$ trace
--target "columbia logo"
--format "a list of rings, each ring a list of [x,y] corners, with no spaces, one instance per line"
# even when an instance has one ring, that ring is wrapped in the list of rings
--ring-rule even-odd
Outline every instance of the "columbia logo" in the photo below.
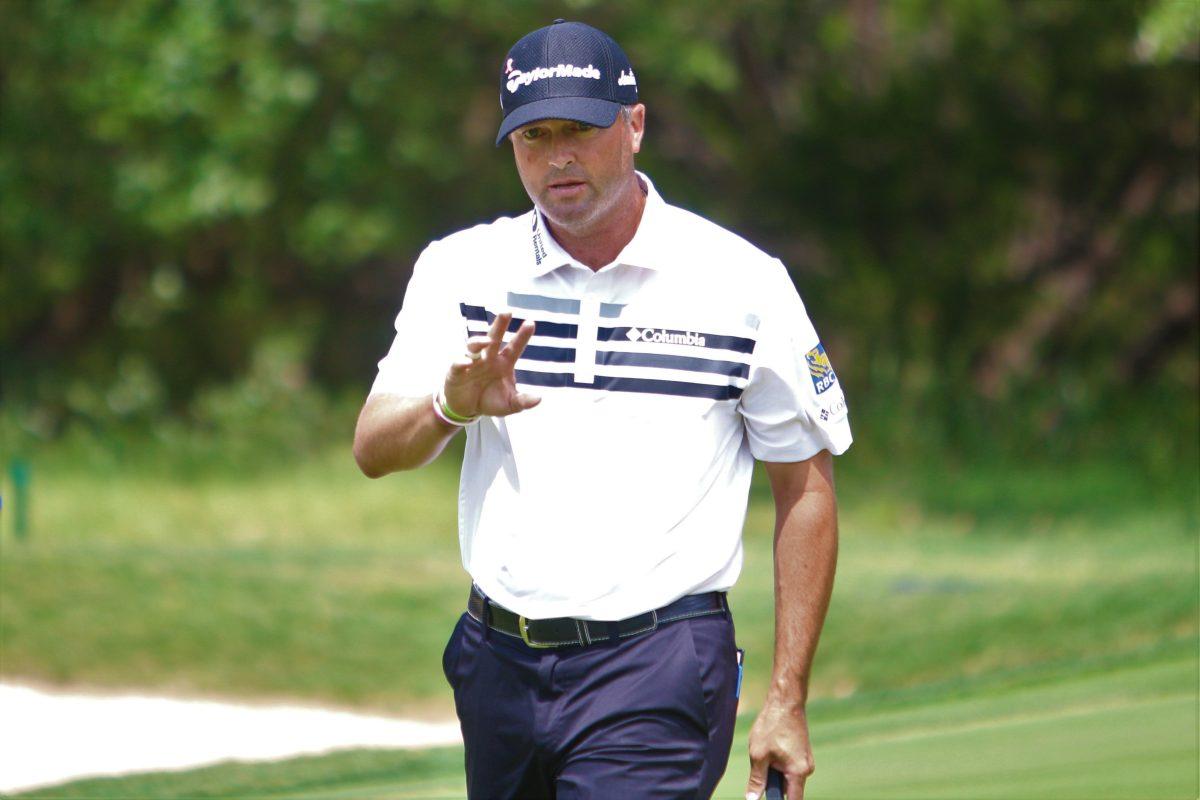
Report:
[[[704,347],[706,341],[704,336],[690,331],[675,331],[650,329],[640,330],[636,328],[630,328],[626,335],[631,341],[689,345]]]

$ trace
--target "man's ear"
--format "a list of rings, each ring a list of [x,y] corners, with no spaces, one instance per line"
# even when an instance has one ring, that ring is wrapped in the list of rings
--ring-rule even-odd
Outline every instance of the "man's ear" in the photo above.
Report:
[[[632,130],[632,152],[636,154],[640,152],[640,148],[644,134],[645,116],[645,106],[639,103],[633,106],[630,110],[630,118],[629,123]]]

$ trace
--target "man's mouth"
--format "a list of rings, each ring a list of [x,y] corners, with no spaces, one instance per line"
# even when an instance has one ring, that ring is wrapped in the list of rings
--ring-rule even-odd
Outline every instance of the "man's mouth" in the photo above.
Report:
[[[548,189],[551,194],[557,196],[567,196],[582,192],[587,183],[577,179],[560,179],[548,184]]]

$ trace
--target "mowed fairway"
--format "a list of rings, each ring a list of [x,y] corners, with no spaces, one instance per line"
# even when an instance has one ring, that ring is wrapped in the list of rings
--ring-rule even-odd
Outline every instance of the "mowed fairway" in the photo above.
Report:
[[[821,771],[811,782],[813,797],[897,798],[1039,798],[1196,797],[1197,722],[1195,661],[1188,658],[1117,670],[1110,673],[1051,682],[1034,687],[940,703],[934,702],[891,714],[868,714],[845,720],[814,723],[814,736],[821,753]],[[737,796],[727,781],[730,797]]]
[[[1110,798],[1190,798],[1196,796],[1197,705],[1195,661],[1184,655],[1077,677],[1043,680],[1026,687],[922,702],[893,711],[845,713],[838,701],[816,703],[812,711],[813,734],[821,766],[805,794],[812,798]],[[460,751],[456,748],[417,753],[373,752],[345,753],[266,765],[223,765],[189,772],[82,781],[21,796],[32,798],[161,798],[214,797],[265,798],[448,798],[464,796]],[[744,793],[746,766],[735,758],[715,796],[740,799]],[[743,754],[751,717],[742,715],[733,753]]]
[[[853,474],[845,479],[838,584],[815,671],[810,715],[818,766],[808,797],[1007,798],[1195,797],[1197,792],[1197,574],[1194,508],[1131,508],[1123,515],[992,516],[930,513],[897,494],[855,490]],[[467,579],[458,564],[453,463],[372,483],[357,476],[346,452],[333,452],[283,470],[231,477],[209,474],[187,477],[151,470],[79,470],[51,462],[35,467],[33,537],[18,545],[6,531],[0,565],[0,631],[3,680],[255,699],[302,700],[426,718],[453,714],[440,671],[441,648],[465,597]],[[453,749],[422,752],[354,752],[265,765],[221,765],[188,773],[86,781],[30,795],[50,797],[462,797],[461,754]],[[745,778],[745,738],[763,694],[771,657],[771,507],[757,491],[746,527],[746,570],[731,600],[748,660],[738,738],[719,797],[741,797]]]

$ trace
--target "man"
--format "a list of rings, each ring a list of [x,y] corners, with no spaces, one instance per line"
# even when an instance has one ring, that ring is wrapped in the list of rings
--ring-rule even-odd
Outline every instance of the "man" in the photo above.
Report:
[[[725,594],[739,576],[742,560],[741,534],[754,458],[764,461],[776,503],[776,648],[771,686],[750,737],[750,796],[763,792],[768,765],[785,774],[791,797],[799,798],[813,765],[805,715],[809,670],[829,598],[836,556],[836,516],[831,461],[852,442],[841,388],[783,264],[712,223],[666,203],[633,162],[644,135],[645,107],[638,103],[636,75],[618,44],[594,27],[560,20],[517,41],[502,66],[500,142],[510,140],[520,178],[535,207],[530,213],[465,230],[430,245],[419,258],[396,323],[397,334],[360,417],[355,438],[355,459],[370,478],[432,461],[461,427],[467,434],[459,503],[462,563],[473,579],[470,598],[442,658],[464,734],[469,796],[582,798],[709,797],[724,771],[732,738],[741,666]]]

